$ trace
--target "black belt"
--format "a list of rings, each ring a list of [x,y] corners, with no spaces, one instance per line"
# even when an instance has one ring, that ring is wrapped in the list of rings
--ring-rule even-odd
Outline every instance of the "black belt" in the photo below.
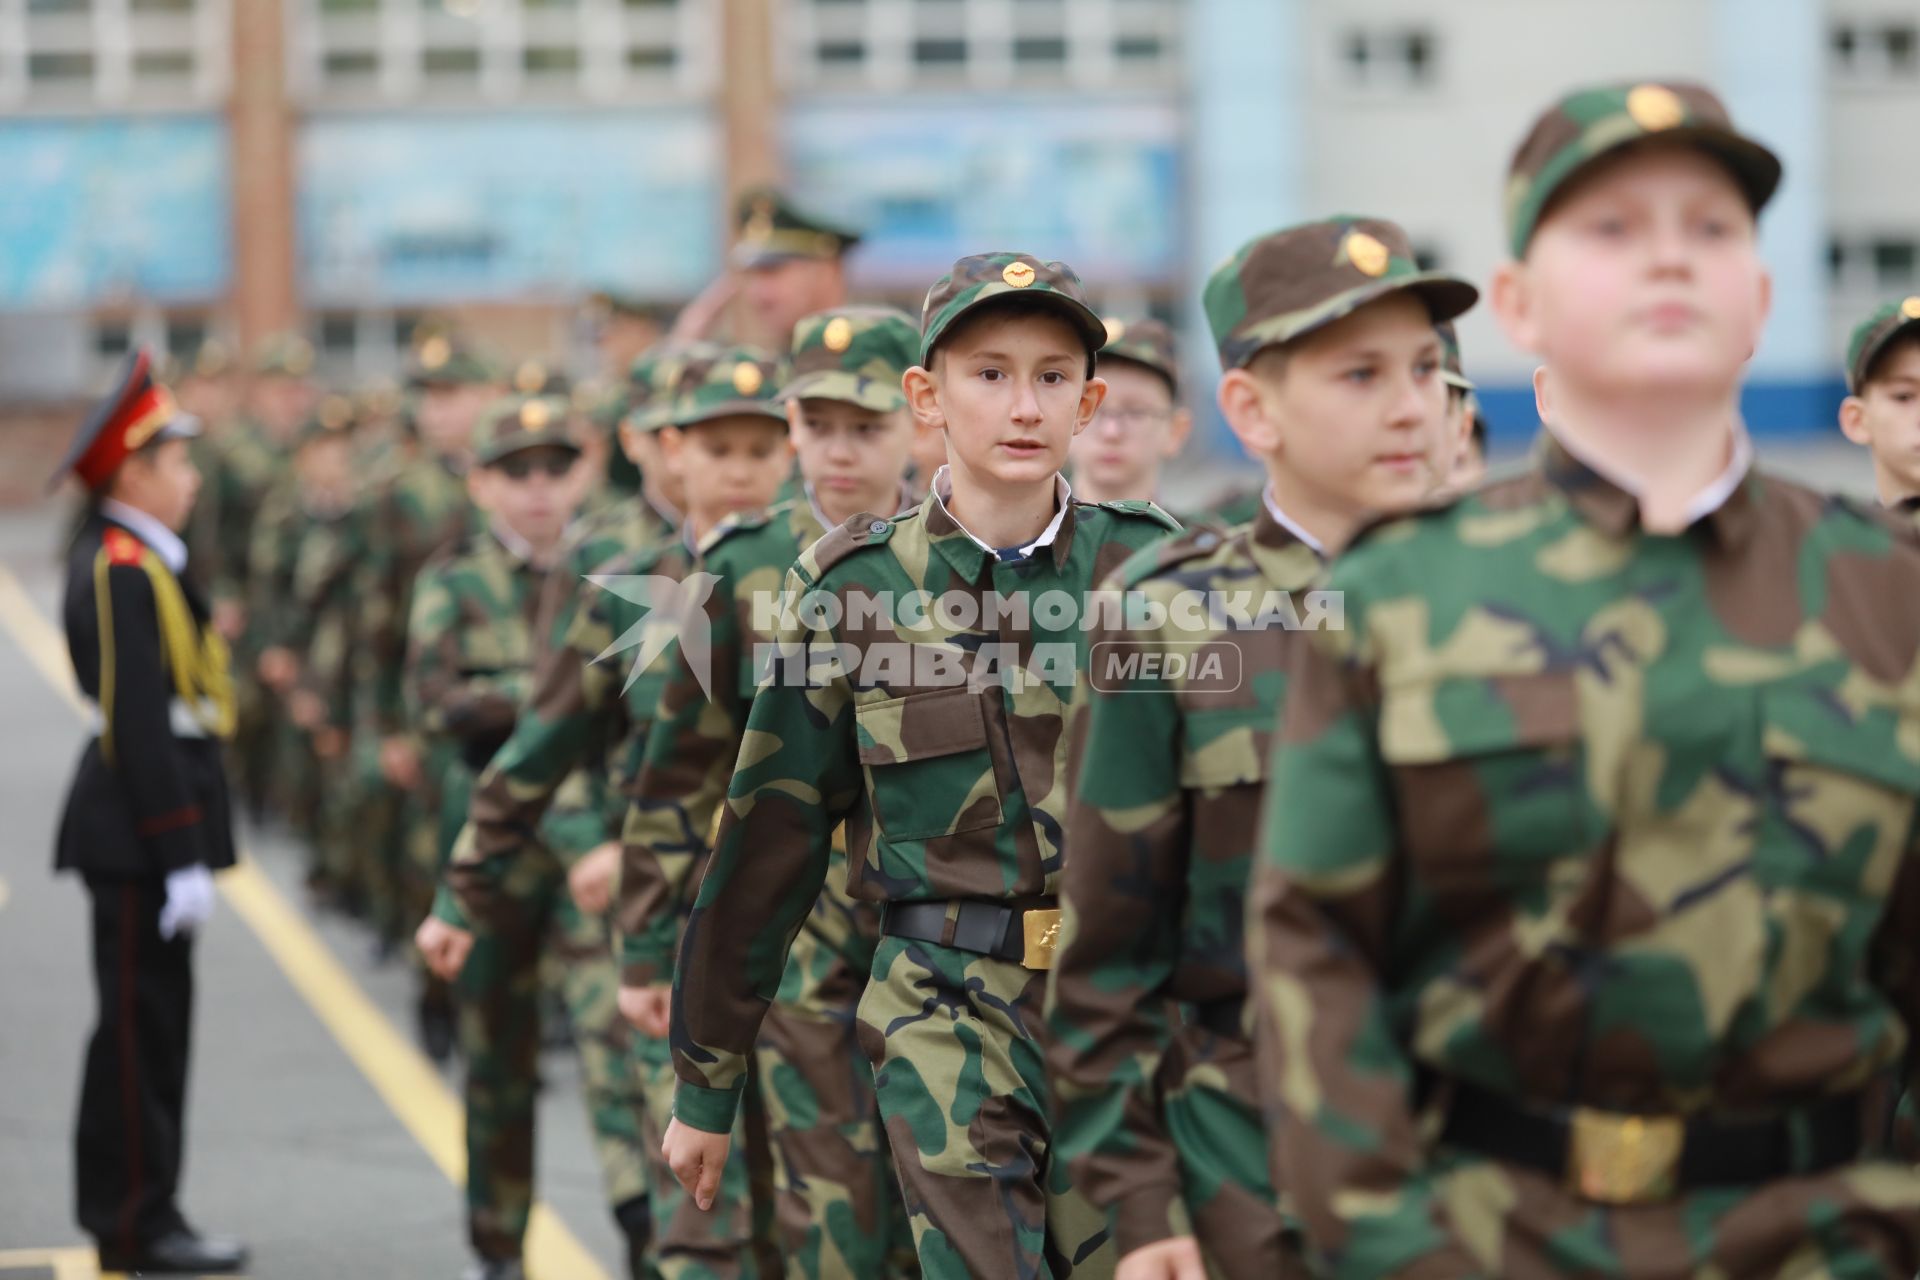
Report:
[[[1741,1186],[1816,1173],[1855,1161],[1869,1145],[1866,1120],[1873,1090],[1833,1096],[1755,1119],[1676,1115],[1642,1116],[1584,1108],[1546,1106],[1518,1101],[1456,1080],[1452,1085],[1441,1142],[1563,1179],[1576,1193],[1599,1203],[1628,1204],[1656,1202],[1699,1188]]]
[[[1231,996],[1193,1005],[1192,1023],[1217,1036],[1243,1040],[1249,1037],[1244,1025],[1245,996]]]
[[[1029,913],[1058,912],[1057,898],[1033,898],[1012,900],[968,899],[888,903],[880,926],[883,935],[923,941],[1027,965],[1029,959],[1026,919]],[[953,921],[950,935],[947,927],[950,914]]]

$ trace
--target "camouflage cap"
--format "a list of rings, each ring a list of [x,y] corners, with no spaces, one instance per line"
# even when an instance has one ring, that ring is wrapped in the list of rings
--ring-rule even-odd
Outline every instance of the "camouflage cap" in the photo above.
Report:
[[[598,289],[587,296],[584,305],[585,317],[593,324],[602,324],[615,316],[651,320],[659,320],[659,312],[642,297],[615,289]]]
[[[1426,303],[1436,323],[1451,320],[1474,306],[1479,292],[1470,282],[1445,273],[1421,270],[1406,234],[1395,222],[1343,214],[1326,220],[1294,226],[1251,240],[1210,275],[1203,293],[1204,308],[1224,369],[1242,368],[1266,347],[1288,343],[1335,322],[1378,299],[1402,291],[1416,294]]]
[[[1511,160],[1505,200],[1510,249],[1516,258],[1524,256],[1546,209],[1570,181],[1598,160],[1642,139],[1655,136],[1695,146],[1727,166],[1757,214],[1774,194],[1782,175],[1781,162],[1770,150],[1736,130],[1723,103],[1711,90],[1696,84],[1676,82],[1643,82],[1582,89],[1561,98],[1537,120]]]
[[[233,371],[234,365],[233,351],[219,338],[210,337],[202,340],[197,346],[178,354],[180,376],[208,378],[220,377]]]
[[[726,346],[692,355],[683,362],[664,424],[684,428],[725,417],[738,416],[762,416],[786,424],[786,414],[775,398],[783,378],[779,360],[763,350],[748,346]]]
[[[832,260],[840,258],[862,240],[859,233],[798,209],[784,194],[767,187],[755,187],[741,194],[736,211],[737,239],[732,252],[733,265],[743,269],[775,265],[780,262],[796,259]]]
[[[472,437],[474,463],[483,466],[492,465],[516,453],[535,448],[558,448],[579,453],[580,447],[570,433],[572,406],[568,397],[512,395],[495,402],[482,414]]]
[[[890,413],[906,407],[902,377],[917,361],[919,330],[911,318],[894,307],[854,306],[825,311],[803,318],[796,326],[790,359],[791,377],[778,396],[781,401],[811,398],[841,401],[878,413]]]
[[[562,396],[570,394],[570,381],[565,373],[538,359],[526,359],[514,367],[511,382],[513,391],[518,394],[532,396]]]
[[[250,368],[255,376],[280,376],[296,378],[307,378],[314,372],[315,354],[312,344],[300,334],[284,333],[265,338],[255,349]]]
[[[1896,338],[1920,325],[1920,296],[1909,296],[1901,301],[1883,305],[1858,325],[1851,334],[1847,349],[1847,386],[1850,394],[1858,395],[1867,383],[1869,370],[1875,360]]]
[[[408,383],[411,388],[450,387],[500,382],[500,374],[491,360],[456,336],[444,333],[434,333],[423,340],[413,349],[408,375]]]
[[[1450,387],[1470,393],[1477,388],[1466,376],[1464,372],[1461,349],[1456,326],[1450,321],[1443,321],[1434,326],[1441,340],[1443,355],[1441,377]]]
[[[641,432],[655,431],[671,422],[675,392],[685,368],[692,361],[714,359],[725,347],[709,340],[683,343],[663,343],[650,348],[636,359],[630,368],[625,394],[626,410],[623,424]]]
[[[1179,385],[1179,367],[1174,333],[1167,324],[1152,318],[1125,320],[1110,317],[1104,321],[1106,343],[1099,353],[1099,364],[1103,369],[1108,361],[1118,360],[1142,366],[1164,378],[1177,396]]]
[[[330,394],[322,398],[315,411],[302,425],[295,437],[295,447],[299,448],[323,439],[347,438],[358,424],[360,410],[351,397],[337,394]]]
[[[1106,343],[1106,325],[1086,301],[1082,282],[1072,268],[1062,262],[1045,262],[1028,254],[998,252],[963,257],[930,288],[923,305],[919,364],[927,366],[938,343],[965,314],[984,304],[1013,294],[1057,309],[1082,337],[1091,358]]]

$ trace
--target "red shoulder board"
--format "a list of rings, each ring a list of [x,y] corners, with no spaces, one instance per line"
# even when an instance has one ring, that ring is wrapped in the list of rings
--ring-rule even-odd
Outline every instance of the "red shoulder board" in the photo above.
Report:
[[[133,535],[123,529],[114,528],[106,531],[103,540],[103,546],[111,565],[139,565],[146,547]]]

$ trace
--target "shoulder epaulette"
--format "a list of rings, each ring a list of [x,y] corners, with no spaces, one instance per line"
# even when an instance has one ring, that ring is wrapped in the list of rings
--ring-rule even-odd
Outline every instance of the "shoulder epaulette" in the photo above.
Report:
[[[816,582],[837,564],[864,548],[883,546],[889,541],[898,525],[919,516],[920,511],[916,509],[889,519],[870,514],[857,516],[831,529],[803,555],[796,566],[808,580]]]
[[[1188,563],[1212,556],[1230,541],[1232,535],[1216,527],[1201,525],[1181,530],[1179,534],[1156,542],[1136,552],[1125,561],[1113,576],[1130,588]]]
[[[110,565],[135,566],[140,564],[146,550],[145,545],[131,533],[119,528],[110,528],[103,534],[102,549]]]
[[[1178,520],[1151,500],[1139,499],[1121,499],[1092,504],[1104,509],[1128,516],[1151,519],[1170,531],[1180,531],[1184,527]]]

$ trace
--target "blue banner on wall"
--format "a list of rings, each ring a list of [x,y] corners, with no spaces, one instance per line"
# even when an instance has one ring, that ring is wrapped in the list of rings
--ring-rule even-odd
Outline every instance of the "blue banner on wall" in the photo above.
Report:
[[[73,119],[14,119],[0,122],[0,217],[0,307],[13,309],[86,307],[119,300],[208,301],[225,294],[230,278],[228,157],[224,124],[217,116]]]
[[[1097,291],[1109,283],[1160,285],[1178,283],[1184,264],[1181,226],[1180,113],[1171,103],[1056,97],[969,97],[889,101],[883,110],[863,99],[827,99],[792,103],[785,120],[785,137],[796,189],[810,205],[842,217],[868,234],[851,263],[860,279],[924,288],[964,253],[1014,249],[1066,261]]]
[[[298,174],[301,266],[306,298],[319,304],[366,305],[570,296],[603,286],[663,298],[695,293],[720,266],[720,158],[717,132],[704,110],[675,109],[628,112],[532,112],[342,116],[313,118],[303,129]]]

